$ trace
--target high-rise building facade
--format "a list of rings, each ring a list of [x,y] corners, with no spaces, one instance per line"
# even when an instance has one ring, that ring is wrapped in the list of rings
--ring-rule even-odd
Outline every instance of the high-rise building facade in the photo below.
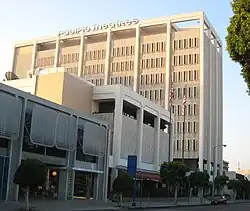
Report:
[[[37,39],[15,45],[12,70],[20,78],[25,78],[43,68],[58,67],[64,67],[67,72],[80,76],[97,85],[124,84],[145,97],[169,110],[169,91],[173,85],[174,91],[173,106],[171,110],[174,123],[174,158],[178,160],[182,158],[182,149],[184,148],[185,161],[190,167],[211,172],[216,165],[218,171],[222,172],[223,165],[222,152],[222,125],[222,95],[223,91],[222,82],[222,45],[219,37],[203,12],[194,12],[196,13],[178,15],[162,18],[141,21],[136,19],[123,21],[117,21],[111,23],[61,31],[56,37]],[[185,118],[185,124],[183,124],[184,119],[182,113],[182,102],[185,94],[187,98],[187,108]],[[195,26],[179,26],[181,22],[188,22],[195,21]],[[183,137],[183,125],[185,126],[185,134]]]

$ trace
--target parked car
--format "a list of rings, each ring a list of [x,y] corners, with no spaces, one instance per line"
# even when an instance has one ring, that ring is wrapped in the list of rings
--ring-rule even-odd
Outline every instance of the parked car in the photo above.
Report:
[[[216,197],[211,200],[211,204],[215,205],[222,204],[226,204],[227,202],[227,198],[224,196],[220,196]]]

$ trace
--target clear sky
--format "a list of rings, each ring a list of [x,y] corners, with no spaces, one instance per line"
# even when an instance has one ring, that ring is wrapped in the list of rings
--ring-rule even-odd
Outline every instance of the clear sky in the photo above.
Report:
[[[250,143],[248,146],[248,141],[250,142],[249,124],[250,116],[250,97],[245,93],[246,87],[240,75],[240,67],[229,59],[225,46],[226,27],[229,22],[229,18],[232,14],[230,4],[230,0],[136,0],[73,0],[69,1],[65,0],[42,0],[38,1],[30,0],[0,0],[0,69],[0,76],[3,76],[6,71],[10,70],[12,55],[12,47],[14,42],[20,40],[26,40],[41,36],[56,35],[60,29],[68,29],[76,27],[81,27],[97,23],[106,23],[110,21],[129,19],[135,18],[144,19],[166,16],[203,10],[206,14],[221,38],[223,42],[224,50],[223,58],[224,74],[224,142],[227,146],[224,151],[224,158],[230,162],[230,169],[236,169],[239,161],[241,169],[250,168]]]

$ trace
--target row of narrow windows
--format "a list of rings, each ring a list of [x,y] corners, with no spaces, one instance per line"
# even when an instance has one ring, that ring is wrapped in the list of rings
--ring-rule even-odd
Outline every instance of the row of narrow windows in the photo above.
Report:
[[[66,72],[67,72],[74,75],[78,75],[78,67],[68,67],[67,69],[66,67]]]
[[[85,60],[95,60],[104,59],[105,57],[105,49],[102,49],[98,50],[94,50],[85,52]]]
[[[199,46],[199,38],[185,38],[187,39],[174,40],[173,46],[174,50],[188,49],[191,48],[198,48]]]
[[[174,129],[175,133],[180,134],[184,133],[183,132],[183,126],[185,126],[185,133],[197,133],[198,131],[198,123],[196,122],[192,122],[186,121],[185,124],[182,122],[176,122],[174,125]]]
[[[159,58],[141,59],[140,64],[141,69],[162,68],[166,66],[165,57],[161,57]],[[187,55],[184,55],[174,56],[173,61],[173,63],[176,67],[177,65],[192,64],[198,64],[199,60],[199,55],[197,54],[191,54]],[[134,61],[123,61],[121,62],[115,62],[111,63],[111,67],[112,71],[127,70],[133,70],[134,68]],[[68,54],[65,54],[61,55],[59,61],[59,65],[74,63],[79,62],[79,53],[72,53]],[[50,67],[54,65],[55,58],[54,56],[50,56],[48,57],[38,58],[36,64],[37,67]],[[90,54],[92,52],[96,52],[94,51],[88,51],[90,52],[86,52],[85,59],[86,60],[91,60],[95,58],[94,55]],[[97,52],[103,52],[103,50],[97,50]]]
[[[147,69],[156,68],[160,68],[165,67],[165,57],[161,57],[159,58],[155,58],[145,59],[141,59],[141,61],[140,65],[141,69]]]
[[[116,47],[112,48],[112,57],[128,56],[134,55],[135,53],[135,46],[131,45],[130,46]]]
[[[64,54],[60,55],[59,64],[60,65],[64,64],[73,63],[79,62],[79,53],[70,53],[68,54]],[[54,65],[55,57],[56,56],[50,56],[48,57],[38,58],[36,62],[36,66],[39,67],[50,67]]]
[[[142,44],[141,47],[141,53],[145,54],[148,53],[160,52],[164,52],[166,50],[166,46],[165,42],[161,41],[163,42],[148,43]]]
[[[164,89],[156,89],[154,90],[140,90],[139,94],[140,92],[140,96],[141,95],[148,99],[153,100],[163,100],[164,98]]]
[[[133,71],[134,69],[134,61],[122,61],[120,62],[112,62],[111,65],[111,71],[113,72],[128,71]]]
[[[175,66],[190,65],[195,64],[199,64],[199,54],[195,53],[196,54],[191,54],[179,55],[175,55],[173,58],[173,65]]]
[[[133,84],[133,76],[126,76],[122,77],[111,77],[110,79],[110,83],[111,85],[120,84],[127,86],[129,86]]]
[[[140,63],[141,70],[143,69],[160,68],[165,67],[165,58],[163,57],[159,57],[161,58],[142,59]],[[112,62],[111,65],[111,70],[112,72],[129,71],[133,71],[134,69],[134,61],[122,61],[120,62]]]
[[[185,88],[187,87],[181,88],[174,88],[174,94],[173,99],[180,99],[184,97],[184,94],[186,94],[186,97],[189,98],[194,98],[199,97],[198,87],[196,86],[192,87]]]
[[[102,78],[97,78],[95,79],[88,79],[88,81],[96,85],[96,86],[100,86],[104,85],[104,79]]]
[[[187,115],[191,116],[192,115],[198,115],[199,113],[199,106],[196,104],[187,104],[186,116]],[[179,116],[183,115],[182,111],[183,105],[172,105],[172,109],[171,107],[172,110],[171,110],[174,115],[178,115]]]
[[[36,62],[36,67],[50,67],[54,65],[55,56],[54,58],[54,56],[50,56],[48,57],[38,58]]]
[[[173,72],[172,81],[175,82],[190,81],[194,81],[198,80],[198,70],[188,70],[186,71],[175,71]]]
[[[101,64],[99,62],[98,64],[88,65],[85,66],[84,71],[84,75],[90,75],[104,73],[105,68],[105,64]]]
[[[182,49],[195,48],[199,47],[199,38],[188,38],[186,39],[174,40],[173,45],[173,49],[176,50]],[[142,43],[140,52],[144,54],[145,53],[164,52],[166,49],[166,44],[163,40],[162,42],[148,43],[143,44]],[[129,46],[117,47],[112,48],[112,57],[127,56],[134,55],[135,53],[135,48],[134,44]],[[106,50],[104,49],[100,49],[98,50],[93,50],[85,52],[85,60],[93,60],[104,59],[106,55]],[[80,61],[79,60],[79,53],[72,53],[68,54],[65,54],[60,56],[60,64],[72,63]],[[45,66],[52,66],[54,63],[54,56],[49,56],[51,57],[46,57],[38,59],[40,61],[37,61],[37,66],[41,67]],[[190,61],[192,60],[187,58],[180,59],[176,59],[176,62],[174,62],[174,65],[189,64],[198,63],[198,59],[194,58],[193,62]]]
[[[155,74],[144,74],[140,76],[140,84],[143,85],[158,84],[164,84],[165,80],[165,73],[157,73]]]
[[[176,150],[178,151],[182,150],[182,147],[184,147],[184,151],[197,151],[198,149],[198,145],[196,140],[195,139],[193,140],[185,140],[186,144],[185,144],[183,140],[176,140]]]

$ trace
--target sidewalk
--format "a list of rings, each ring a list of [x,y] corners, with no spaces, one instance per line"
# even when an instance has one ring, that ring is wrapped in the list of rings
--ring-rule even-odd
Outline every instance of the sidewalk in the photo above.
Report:
[[[30,208],[32,208],[36,210],[37,211],[76,211],[105,210],[117,210],[121,208],[115,207],[118,203],[108,202],[106,203],[102,201],[90,200],[76,200],[62,201],[56,200],[42,199],[40,200],[34,200],[30,202]],[[24,201],[20,201],[22,202],[0,202],[0,211],[7,211],[18,210],[25,207],[25,205]]]
[[[200,199],[198,198],[192,198],[192,199],[189,203],[187,197],[186,199],[178,199],[178,201],[177,205],[175,204],[173,199],[168,201],[161,201],[163,202],[157,201],[139,202],[137,202],[136,207],[132,207],[131,204],[132,203],[126,203],[128,209],[130,210],[143,209],[143,210],[148,209],[158,209],[163,208],[168,209],[166,208],[182,207],[186,207],[205,206],[210,206],[211,204],[211,202],[209,200],[205,199],[203,204],[200,203]],[[228,201],[227,204],[246,203],[250,203],[250,200],[239,200],[235,201]]]
[[[30,206],[31,208],[35,208],[36,211],[91,211],[93,210],[114,211],[122,209],[121,207],[117,207],[117,203],[111,202],[109,201],[106,203],[102,201],[90,200],[81,200],[59,201],[55,200],[41,199],[42,200],[31,201]],[[126,202],[123,203],[123,209],[147,209],[168,208],[194,206],[203,206],[210,205],[209,201],[204,199],[204,204],[200,204],[200,198],[193,198],[189,203],[187,198],[179,198],[176,206],[173,198],[153,198],[149,199],[145,198],[137,198],[136,207],[131,207],[131,201],[125,198]],[[25,207],[24,202],[16,202],[18,203],[10,202],[0,202],[0,211],[9,211],[18,210]],[[235,202],[231,201],[228,201],[228,204],[235,203],[250,203],[250,200],[240,200]]]
[[[126,207],[129,209],[146,209],[165,208],[170,208],[188,206],[198,206],[211,204],[209,203],[211,202],[205,199],[203,204],[200,203],[200,199],[196,197],[193,197],[189,202],[188,198],[178,198],[178,201],[177,206],[174,202],[174,198],[158,198],[145,201],[137,201],[136,203],[136,207],[132,207],[131,204],[131,202],[125,202],[124,205]]]

